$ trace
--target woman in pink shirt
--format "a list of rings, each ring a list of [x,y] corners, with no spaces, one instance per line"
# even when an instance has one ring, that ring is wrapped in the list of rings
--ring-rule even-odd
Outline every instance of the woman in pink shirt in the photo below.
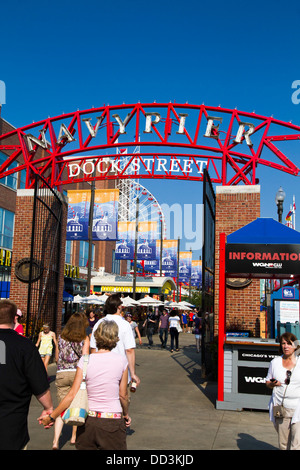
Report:
[[[19,323],[19,319],[20,321],[22,316],[22,311],[19,309],[17,309],[17,313],[16,313],[14,329],[18,334],[24,336],[24,330],[22,324]]]
[[[128,363],[126,357],[112,351],[118,342],[118,327],[115,321],[102,321],[95,333],[97,351],[89,356],[86,378],[86,382],[89,405],[89,413],[85,425],[78,427],[75,446],[79,450],[127,450],[126,437],[126,426],[130,426],[131,420],[128,414],[128,394],[127,390],[128,374]],[[83,358],[80,358],[73,385],[67,395],[53,412],[48,416],[40,419],[43,425],[48,427],[71,403],[80,387],[82,379]]]

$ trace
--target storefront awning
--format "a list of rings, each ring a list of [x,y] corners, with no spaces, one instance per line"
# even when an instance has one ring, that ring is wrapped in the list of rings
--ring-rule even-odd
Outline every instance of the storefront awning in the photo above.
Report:
[[[226,251],[226,273],[227,277],[244,277],[251,278],[256,277],[260,278],[289,279],[299,275],[300,271],[300,233],[278,222],[271,218],[259,218],[235,232],[227,236]]]
[[[72,295],[65,291],[63,291],[63,301],[65,302],[69,301],[73,301],[74,298],[73,295]]]
[[[91,278],[91,285],[95,291],[102,292],[116,292],[133,293],[133,278],[124,277],[115,275],[117,276],[99,276]],[[169,277],[154,277],[146,278],[138,277],[136,281],[136,293],[153,294],[161,294],[159,293],[168,294],[177,288],[173,279]]]
[[[297,231],[288,227],[272,218],[257,218],[257,219],[231,234],[227,236],[227,243],[261,244],[300,244],[300,233]]]

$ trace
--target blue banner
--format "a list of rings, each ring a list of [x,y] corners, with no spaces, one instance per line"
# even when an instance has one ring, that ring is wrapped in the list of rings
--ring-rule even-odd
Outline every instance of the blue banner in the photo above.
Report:
[[[115,189],[109,190],[95,190],[93,215],[92,240],[117,240],[117,236],[118,232],[117,228],[118,212],[119,190]],[[67,240],[88,240],[88,233],[90,205],[91,192],[86,190],[72,190],[68,192],[68,201]]]
[[[95,193],[94,212],[93,217],[93,227],[92,232],[93,240],[109,240],[113,241],[118,239],[118,213],[119,193],[119,189],[109,189],[105,190],[96,190]]]
[[[162,272],[167,276],[173,277],[177,277],[177,259],[178,241],[176,240],[163,240],[162,266]]]
[[[157,228],[157,221],[142,221],[144,222],[139,222],[138,227],[138,234],[137,259],[142,260],[156,260],[156,250]]]
[[[88,240],[88,225],[89,221],[90,201],[90,191],[77,190],[68,191],[68,210],[67,225],[67,229],[66,240]]]
[[[119,221],[118,224],[118,241],[116,242],[115,255],[115,259],[120,260],[134,260],[135,236],[135,222],[127,221]]]
[[[192,252],[188,251],[189,252],[180,252],[179,261],[179,282],[185,283],[189,283],[191,276],[191,268],[192,256]]]
[[[191,281],[191,285],[195,287],[200,288],[202,285],[202,260],[192,260],[192,264]]]

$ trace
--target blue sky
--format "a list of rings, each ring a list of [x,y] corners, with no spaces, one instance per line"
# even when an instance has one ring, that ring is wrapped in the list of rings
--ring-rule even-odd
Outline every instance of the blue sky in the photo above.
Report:
[[[300,5],[296,2],[263,1],[247,3],[216,1],[211,3],[198,0],[154,0],[150,2],[139,2],[135,0],[107,2],[99,1],[13,1],[1,4],[1,40],[0,79],[6,84],[6,103],[2,108],[2,117],[17,127],[52,116],[107,104],[114,104],[157,101],[163,103],[175,100],[179,103],[205,104],[261,114],[300,125],[300,104],[292,103],[292,82],[300,79],[299,56],[299,35]],[[294,194],[300,209],[299,179],[271,169],[257,168],[261,186],[261,216],[277,218],[275,194],[281,184],[286,192],[284,215],[288,212]],[[202,202],[202,184],[169,181],[162,184],[158,181],[144,180],[145,184],[161,203],[198,204]],[[300,167],[300,143],[293,146],[294,160]],[[300,229],[300,215],[296,221],[296,228]],[[184,248],[189,249],[189,240]]]

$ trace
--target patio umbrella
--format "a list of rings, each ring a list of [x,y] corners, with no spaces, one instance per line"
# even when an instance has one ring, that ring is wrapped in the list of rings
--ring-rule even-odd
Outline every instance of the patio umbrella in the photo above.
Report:
[[[180,303],[174,302],[170,302],[168,305],[169,308],[172,308],[185,309],[185,307],[183,307]]]
[[[138,302],[128,296],[127,297],[121,298],[121,299],[123,306],[128,307],[132,307],[138,305]]]
[[[181,302],[177,302],[185,308],[188,307],[192,307],[192,308],[196,306],[188,302],[184,301],[179,301]]]
[[[98,299],[104,302],[105,303],[109,296],[108,295],[104,293],[105,294],[103,294],[99,296],[98,295]]]
[[[76,295],[73,300],[73,303],[81,303],[85,302],[85,298],[80,296],[81,295]]]
[[[85,303],[94,304],[99,304],[103,305],[105,302],[105,301],[100,299],[99,296],[93,294],[85,298]]]
[[[160,301],[153,298],[149,296],[145,296],[144,298],[139,300],[138,303],[139,305],[148,306],[159,306],[164,304]]]
[[[180,302],[179,303],[185,306],[194,308],[196,306],[186,301],[182,301]]]

